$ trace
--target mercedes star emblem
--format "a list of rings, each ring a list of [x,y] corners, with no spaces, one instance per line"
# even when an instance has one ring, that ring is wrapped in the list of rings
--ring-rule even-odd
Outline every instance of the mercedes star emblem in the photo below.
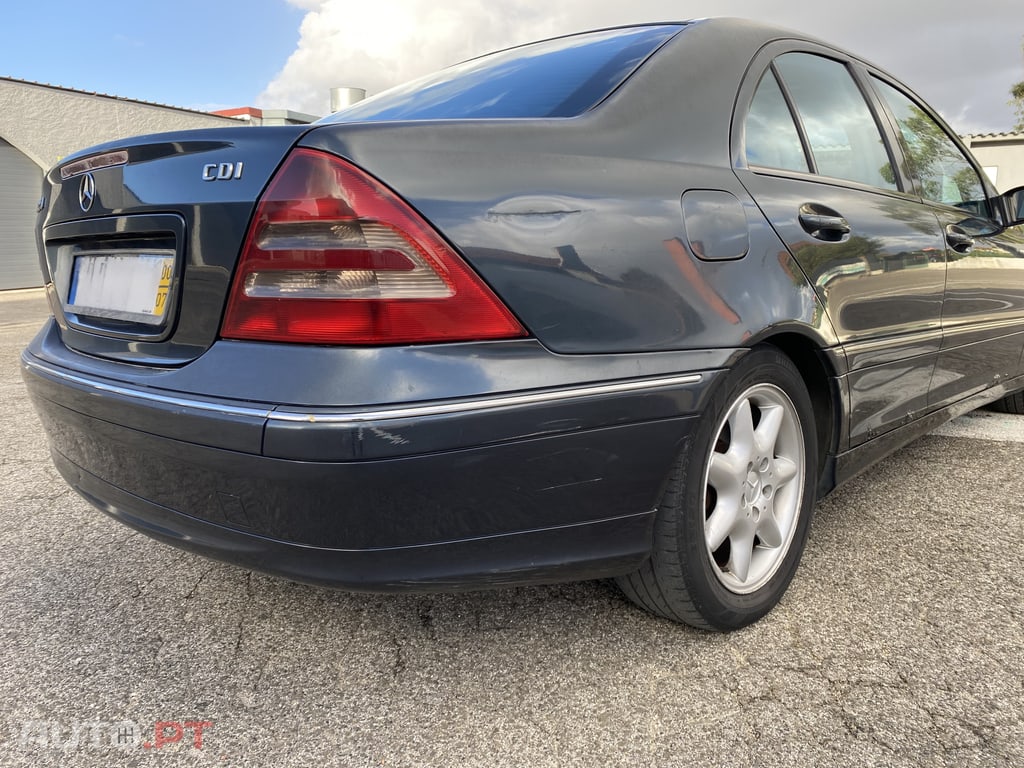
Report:
[[[88,212],[92,206],[96,195],[96,190],[95,179],[91,173],[86,173],[82,178],[79,190],[79,200],[80,206],[83,212]]]

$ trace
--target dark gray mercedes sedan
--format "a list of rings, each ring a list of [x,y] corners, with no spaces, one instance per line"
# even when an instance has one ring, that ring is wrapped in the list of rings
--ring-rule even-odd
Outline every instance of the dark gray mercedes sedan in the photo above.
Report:
[[[219,129],[148,136],[91,148],[65,159],[46,176],[38,244],[53,316],[22,356],[23,373],[63,477],[99,510],[163,542],[287,578],[360,590],[443,590],[614,576],[629,598],[657,614],[707,629],[730,630],[759,619],[777,603],[796,571],[817,498],[937,424],[986,403],[1024,412],[1024,192],[998,194],[953,132],[911,90],[866,61],[790,32],[738,20],[714,19],[588,32],[489,54],[378,95],[307,127]]]

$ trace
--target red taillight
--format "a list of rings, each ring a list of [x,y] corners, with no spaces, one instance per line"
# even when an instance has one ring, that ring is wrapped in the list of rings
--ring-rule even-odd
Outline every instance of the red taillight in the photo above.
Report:
[[[309,149],[293,150],[263,195],[248,232],[231,289],[221,334],[225,338],[325,344],[388,344],[523,337],[526,332],[510,312],[469,267],[410,207],[373,178],[336,156]]]

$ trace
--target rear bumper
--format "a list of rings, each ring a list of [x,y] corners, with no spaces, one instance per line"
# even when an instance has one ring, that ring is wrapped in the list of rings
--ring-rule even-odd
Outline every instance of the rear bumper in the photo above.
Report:
[[[297,580],[366,590],[449,589],[591,578],[630,572],[648,555],[654,509],[673,461],[686,442],[703,398],[718,372],[712,370],[612,381],[373,408],[311,409],[197,398],[134,386],[57,365],[30,352],[23,354],[23,375],[46,430],[56,465],[69,484],[100,510],[156,539],[215,558]]]
[[[59,472],[77,492],[96,507],[121,522],[157,540],[211,558],[298,581],[362,591],[447,591],[606,577],[632,571],[647,557],[651,539],[652,513],[641,513],[607,520],[414,546],[356,549],[317,547],[279,540],[189,516],[130,494],[81,469],[57,452],[52,453]]]

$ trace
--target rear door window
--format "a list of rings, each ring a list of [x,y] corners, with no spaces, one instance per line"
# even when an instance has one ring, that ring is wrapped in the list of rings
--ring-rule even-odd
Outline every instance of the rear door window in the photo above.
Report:
[[[773,71],[768,69],[759,84],[746,119],[746,158],[749,165],[803,172],[810,171],[797,127]]]
[[[898,189],[896,179],[882,135],[868,104],[846,66],[837,61],[821,56],[804,53],[786,53],[775,59],[775,66],[791,98],[803,126],[817,172],[822,175],[857,182],[874,187],[891,190]]]

